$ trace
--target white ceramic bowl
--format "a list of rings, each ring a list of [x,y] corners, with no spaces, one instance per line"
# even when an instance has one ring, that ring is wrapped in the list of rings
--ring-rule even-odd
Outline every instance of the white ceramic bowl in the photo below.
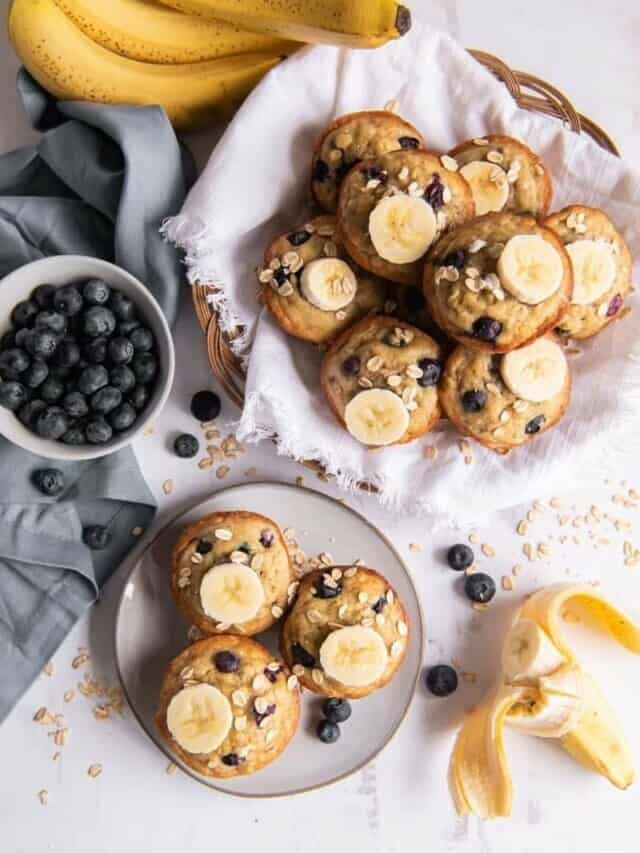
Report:
[[[131,428],[118,434],[110,441],[102,445],[69,446],[59,442],[41,438],[24,426],[13,412],[0,407],[0,433],[13,443],[36,454],[54,459],[76,461],[92,459],[107,455],[130,443],[160,412],[171,390],[175,366],[175,356],[171,333],[162,310],[148,289],[134,277],[116,265],[95,258],[71,255],[61,255],[46,258],[24,265],[0,281],[0,335],[11,327],[10,315],[14,305],[28,297],[35,287],[45,283],[59,286],[94,277],[103,279],[129,297],[135,304],[140,316],[152,332],[156,340],[159,370],[153,392],[146,406]]]

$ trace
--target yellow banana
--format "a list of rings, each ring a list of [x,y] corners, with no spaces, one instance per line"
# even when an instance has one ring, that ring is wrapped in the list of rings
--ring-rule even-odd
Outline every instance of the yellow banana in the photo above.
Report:
[[[273,34],[285,39],[314,43],[325,43],[349,47],[370,48],[379,46],[408,32],[411,25],[411,17],[409,9],[393,0],[314,0],[310,2],[295,0],[159,0],[164,4],[184,12],[216,18],[259,32]]]
[[[160,64],[175,64],[190,63],[248,52],[272,51],[284,54],[290,53],[299,46],[275,37],[242,30],[235,25],[213,19],[187,15],[145,0],[59,0],[55,0],[56,5],[91,39],[105,48],[131,59]]]
[[[155,104],[163,106],[176,129],[190,129],[209,125],[228,115],[237,106],[264,74],[280,61],[280,56],[269,53],[245,54],[198,63],[171,66],[138,62],[115,54],[96,44],[71,22],[52,0],[14,0],[9,17],[9,35],[14,48],[31,75],[54,96],[62,100],[82,99],[100,102],[143,105]]]

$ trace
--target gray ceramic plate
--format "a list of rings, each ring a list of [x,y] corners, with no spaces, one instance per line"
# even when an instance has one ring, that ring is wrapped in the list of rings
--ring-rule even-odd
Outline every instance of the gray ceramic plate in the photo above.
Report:
[[[386,746],[402,722],[411,703],[420,668],[423,645],[423,623],[416,591],[406,568],[397,552],[381,533],[356,512],[326,496],[311,490],[275,483],[258,483],[229,487],[178,517],[160,532],[131,571],[124,588],[118,610],[115,632],[116,661],[123,689],[138,721],[156,746],[196,780],[216,790],[239,796],[268,797],[289,795],[328,785],[362,768]],[[316,738],[314,730],[320,715],[320,698],[305,693],[299,730],[283,754],[270,765],[252,776],[226,780],[209,779],[185,767],[171,752],[154,727],[153,716],[162,675],[168,661],[188,643],[186,625],[173,604],[168,585],[168,556],[179,529],[210,512],[237,509],[259,512],[274,519],[282,528],[293,527],[304,550],[310,556],[328,550],[339,564],[347,564],[358,558],[386,575],[405,603],[410,623],[409,645],[403,664],[388,686],[354,703],[351,720],[344,725],[339,745],[324,745]],[[277,631],[273,630],[257,637],[275,652]]]

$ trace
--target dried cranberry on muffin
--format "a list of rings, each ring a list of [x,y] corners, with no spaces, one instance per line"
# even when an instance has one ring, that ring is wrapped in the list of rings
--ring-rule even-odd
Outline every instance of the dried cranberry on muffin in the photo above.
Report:
[[[189,767],[205,776],[225,778],[251,774],[269,764],[281,754],[295,733],[300,714],[299,682],[286,665],[252,638],[223,634],[195,642],[170,662],[163,679],[158,709],[155,718],[157,727],[174,753]]]
[[[552,427],[562,418],[569,404],[571,381],[567,360],[562,347],[551,333],[530,344],[502,355],[493,354],[462,346],[457,347],[446,363],[440,393],[441,404],[447,416],[460,431],[493,450],[503,453],[528,442]]]
[[[545,334],[563,320],[572,297],[573,277],[570,260],[560,240],[551,230],[540,225],[532,217],[506,213],[486,214],[444,235],[433,247],[424,268],[424,292],[435,322],[448,334],[467,346],[494,352],[505,352],[522,346]]]
[[[342,184],[338,209],[338,231],[350,255],[365,269],[399,284],[419,285],[424,257],[434,241],[445,232],[474,216],[475,209],[469,185],[463,177],[451,170],[453,161],[446,156],[440,158],[424,150],[401,150],[364,162],[351,170]]]
[[[577,339],[589,338],[626,313],[623,309],[625,296],[631,291],[632,260],[627,244],[606,214],[598,209],[581,205],[570,205],[551,215],[544,221],[544,225],[554,231],[563,243],[571,261],[574,279],[574,289],[570,305],[558,328],[559,332]]]
[[[274,239],[265,251],[264,268],[258,271],[258,277],[262,284],[262,298],[283,330],[289,335],[318,344],[326,344],[347,328],[370,312],[383,310],[387,297],[388,283],[362,269],[348,256],[335,232],[335,217],[324,215],[310,220],[304,225]]]
[[[206,516],[183,530],[174,547],[171,560],[171,590],[178,607],[186,619],[206,634],[227,632],[251,635],[265,630],[281,617],[287,604],[294,578],[287,547],[278,525],[267,517],[252,512],[228,511]]]
[[[510,136],[493,134],[465,141],[451,151],[450,156],[458,163],[460,173],[470,184],[478,216],[492,212],[527,213],[537,218],[547,214],[552,200],[552,183],[549,171],[541,158],[524,143]]]
[[[441,349],[433,339],[418,329],[392,317],[376,316],[367,318],[345,332],[326,353],[321,366],[321,387],[330,406],[339,421],[356,440],[369,447],[378,447],[409,442],[428,431],[440,417],[437,386],[442,368]]]
[[[350,113],[338,117],[324,130],[315,147],[312,163],[311,192],[313,197],[320,207],[328,212],[335,213],[337,209],[339,191],[343,178],[352,167],[362,161],[394,150],[424,148],[424,140],[414,126],[389,110],[373,110]]]
[[[407,649],[409,626],[405,608],[390,583],[379,573],[369,568],[358,566],[338,566],[313,572],[303,577],[294,603],[281,629],[280,652],[302,685],[312,691],[329,697],[360,698],[387,684],[400,667]]]

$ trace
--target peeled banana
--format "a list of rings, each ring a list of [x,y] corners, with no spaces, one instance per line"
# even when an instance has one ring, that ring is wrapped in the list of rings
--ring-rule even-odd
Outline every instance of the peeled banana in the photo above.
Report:
[[[392,0],[315,0],[311,2],[298,2],[294,0],[159,0],[164,4],[184,12],[216,18],[259,32],[273,34],[285,39],[314,43],[325,43],[349,47],[370,48],[379,46],[408,32],[411,25],[410,10]]]
[[[511,392],[521,399],[539,403],[551,399],[561,392],[567,383],[568,369],[566,357],[561,346],[549,337],[542,337],[531,344],[505,354],[501,362],[500,369],[503,380]]]
[[[61,100],[82,99],[108,103],[137,104],[155,104],[163,106],[176,129],[191,129],[208,125],[228,115],[267,71],[280,61],[280,56],[270,53],[251,53],[203,62],[170,66],[139,62],[115,54],[92,41],[66,16],[53,0],[14,0],[9,15],[9,35],[14,48],[31,75],[53,95]]]
[[[326,311],[337,311],[345,307],[354,300],[357,290],[357,279],[351,267],[344,261],[337,258],[330,257],[315,259],[306,264],[302,272],[300,284],[301,291],[306,300],[319,309]]]
[[[531,234],[515,235],[509,239],[498,260],[497,269],[503,287],[520,301],[526,304],[535,305],[547,299],[560,288],[564,275],[562,258],[556,249],[539,235]]]
[[[575,241],[564,246],[571,260],[574,278],[574,289],[572,300],[574,304],[590,304],[596,301],[613,286],[616,275],[616,264],[611,247],[608,243],[587,239]]]
[[[372,388],[360,392],[351,399],[345,408],[344,419],[348,431],[360,442],[371,447],[390,445],[398,441],[405,435],[410,423],[410,415],[402,399],[391,390]]]
[[[567,605],[580,605],[621,644],[640,655],[640,627],[590,587],[568,584],[556,584],[540,590],[526,600],[505,639],[502,655],[502,673],[498,683],[481,704],[466,716],[455,743],[449,767],[449,786],[457,812],[462,816],[472,812],[484,818],[505,817],[510,814],[512,798],[511,776],[504,747],[503,730],[505,723],[531,735],[556,738],[566,752],[585,767],[603,775],[619,788],[626,788],[633,782],[633,763],[620,726],[603,693],[591,677],[582,670],[562,631],[562,615]]]
[[[215,749],[223,742],[231,727],[233,720],[233,715],[229,701],[219,689],[212,685],[201,683],[196,685],[185,687],[172,697],[167,709],[167,727],[175,740],[187,752],[195,754],[209,753]]]
[[[256,615],[264,603],[265,593],[260,579],[254,570],[245,564],[229,562],[216,565],[207,572],[202,579],[200,587],[200,597],[203,610],[206,615],[223,624],[241,624],[250,620]]]
[[[473,161],[460,168],[460,173],[467,181],[471,188],[477,216],[492,212],[502,211],[508,200],[510,191],[506,172],[500,166],[486,161]]]
[[[373,628],[357,625],[337,629],[331,632],[321,645],[319,653],[322,668],[328,676],[349,687],[363,687],[374,683],[382,677],[388,664],[388,653],[383,638]]]
[[[394,264],[411,263],[423,256],[435,238],[437,230],[437,222],[433,208],[424,199],[400,193],[382,198],[371,212],[369,219],[369,234],[375,250],[380,257]]]

